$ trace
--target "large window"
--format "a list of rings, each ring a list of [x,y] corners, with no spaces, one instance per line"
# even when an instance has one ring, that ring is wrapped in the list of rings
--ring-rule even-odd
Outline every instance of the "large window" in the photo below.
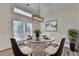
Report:
[[[27,23],[20,21],[18,21],[14,20],[13,22],[13,26],[14,38],[16,38],[17,41],[23,39],[25,39],[23,38],[27,35],[25,34],[32,35],[32,23]]]

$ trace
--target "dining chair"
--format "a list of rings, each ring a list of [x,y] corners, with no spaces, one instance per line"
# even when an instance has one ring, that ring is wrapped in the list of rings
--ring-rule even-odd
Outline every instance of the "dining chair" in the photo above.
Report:
[[[16,38],[10,38],[13,51],[15,57],[16,56],[28,56],[27,52],[25,53],[22,52],[20,48],[19,48],[15,39]],[[28,47],[24,50],[32,51],[32,49],[31,49]],[[32,55],[31,52],[30,55]],[[31,50],[29,50],[29,49],[30,49]]]
[[[53,47],[49,47],[44,50],[46,51],[51,55],[49,56],[61,56],[62,54],[63,49],[65,41],[65,38],[62,38],[60,45],[61,46],[59,46],[57,51],[54,51],[57,50]],[[47,51],[49,50],[53,49],[55,49],[51,51],[53,51],[54,53],[55,52],[55,53],[54,54],[50,54],[53,52]]]

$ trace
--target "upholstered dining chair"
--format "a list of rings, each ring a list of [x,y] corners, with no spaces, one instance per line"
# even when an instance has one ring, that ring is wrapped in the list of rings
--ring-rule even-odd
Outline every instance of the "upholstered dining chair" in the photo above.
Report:
[[[44,51],[48,53],[49,53],[50,56],[61,56],[62,54],[63,49],[65,41],[65,38],[62,38],[60,45],[58,48],[57,52],[56,49],[57,48],[55,48],[52,46],[47,47]],[[54,52],[56,53],[53,54],[51,53]],[[51,51],[50,52],[50,50],[51,50]],[[55,52],[55,51],[56,51],[56,52]]]
[[[11,42],[12,48],[14,55],[15,56],[28,56],[30,54],[31,56],[32,54],[31,55],[32,50],[32,49],[28,47],[24,47],[25,51],[26,49],[26,53],[24,50],[25,53],[24,53],[20,50],[23,50],[23,48],[21,49],[19,48],[15,39],[16,38],[10,38]],[[31,52],[29,53],[27,53],[28,50],[29,51]]]

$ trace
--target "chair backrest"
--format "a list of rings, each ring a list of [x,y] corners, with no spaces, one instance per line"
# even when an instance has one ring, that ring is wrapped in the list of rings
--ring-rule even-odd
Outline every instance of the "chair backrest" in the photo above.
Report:
[[[63,49],[65,41],[65,38],[62,38],[60,45],[56,53],[55,54],[51,54],[51,56],[61,56],[62,54]]]
[[[23,54],[20,50],[15,39],[14,38],[10,38],[13,51],[14,55],[17,56],[27,56],[27,54]]]

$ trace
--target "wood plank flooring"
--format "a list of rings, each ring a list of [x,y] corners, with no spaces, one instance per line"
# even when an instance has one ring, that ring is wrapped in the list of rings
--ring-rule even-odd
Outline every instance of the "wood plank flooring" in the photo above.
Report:
[[[13,52],[11,48],[8,49],[0,51],[0,56],[13,56]]]
[[[79,56],[79,52],[73,52],[69,50],[71,49],[65,48],[64,47],[63,56]],[[0,56],[13,56],[13,53],[11,48],[9,49],[5,49],[7,50],[0,51]]]
[[[68,48],[64,48],[63,55],[64,56],[79,56],[79,52],[73,52]]]

